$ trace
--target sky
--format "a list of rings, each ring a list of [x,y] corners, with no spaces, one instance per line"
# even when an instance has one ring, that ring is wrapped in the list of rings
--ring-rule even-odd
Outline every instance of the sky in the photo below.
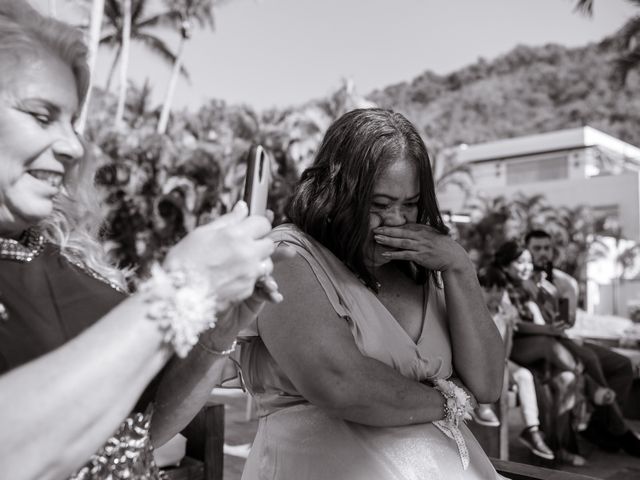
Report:
[[[575,13],[573,0],[228,0],[215,9],[216,22],[215,30],[197,30],[185,48],[185,66],[191,75],[191,83],[181,78],[174,99],[174,106],[195,109],[212,97],[232,103],[245,103],[257,109],[295,105],[329,94],[340,86],[345,78],[353,79],[358,92],[365,95],[376,89],[412,79],[429,69],[443,75],[483,58],[490,60],[521,44],[532,46],[556,43],[568,46],[579,46],[599,40],[615,31],[640,10],[624,0],[595,0],[595,10],[592,18]],[[141,47],[132,48],[131,77],[138,84],[149,78],[155,103],[163,102],[172,68]],[[30,0],[44,13],[54,1],[58,19],[76,22],[80,12],[71,0]],[[113,53],[103,47],[98,59],[96,83],[104,86]],[[174,50],[178,44],[178,34],[160,30],[159,34]],[[163,5],[159,0],[150,0],[151,13]]]

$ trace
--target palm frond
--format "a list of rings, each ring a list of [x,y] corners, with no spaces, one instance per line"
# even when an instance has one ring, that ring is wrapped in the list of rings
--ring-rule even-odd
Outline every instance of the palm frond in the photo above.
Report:
[[[197,23],[202,28],[208,27],[213,30],[215,27],[214,6],[219,6],[225,3],[224,1],[208,0],[173,0],[170,4],[172,9],[181,12],[184,18]]]
[[[119,0],[105,0],[104,18],[107,23],[112,25],[113,27],[117,29],[121,28],[123,14]]]
[[[173,65],[176,60],[176,54],[171,51],[164,41],[159,38],[149,34],[137,31],[132,36],[133,39],[139,41],[161,58],[169,65]],[[186,69],[182,65],[180,72],[188,81],[190,81],[190,77]]]
[[[574,10],[580,13],[588,16],[592,16],[593,14],[593,0],[578,0],[576,3]]]
[[[625,24],[615,35],[617,45],[619,49],[624,50],[630,47],[632,40],[640,35],[640,14],[639,16],[634,17],[625,23]]]
[[[131,11],[132,19],[132,24],[137,24],[139,19],[144,15],[144,12],[147,5],[148,0],[132,0],[132,7]]]
[[[179,11],[175,10],[170,10],[152,16],[148,18],[137,23],[136,26],[139,29],[153,27],[165,27],[174,28],[181,23],[181,15]]]
[[[118,31],[113,33],[107,34],[102,36],[99,41],[100,44],[108,44],[112,46],[121,42],[121,35]]]
[[[627,77],[629,72],[640,64],[640,44],[633,49],[617,57],[614,61],[612,76],[614,82],[618,88],[622,88],[625,86]]]
[[[201,28],[209,27],[213,31],[215,27],[215,20],[213,6],[214,1],[210,0],[193,0],[192,2],[193,6],[190,12],[191,18],[197,22]]]

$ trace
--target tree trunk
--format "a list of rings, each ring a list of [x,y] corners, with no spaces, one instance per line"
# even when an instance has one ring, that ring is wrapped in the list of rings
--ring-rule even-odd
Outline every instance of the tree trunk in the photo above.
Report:
[[[129,55],[131,35],[131,17],[132,11],[131,0],[123,0],[123,21],[122,44],[122,56],[120,66],[120,79],[119,94],[115,120],[114,124],[117,130],[118,129],[122,128],[126,98],[127,88],[128,73]]]
[[[81,134],[85,127],[92,86],[94,82],[95,67],[100,38],[100,34],[104,11],[104,0],[93,0],[92,4],[88,44],[88,64],[90,72],[90,84],[85,99],[80,116],[77,123],[77,129]]]
[[[180,41],[169,84],[166,96],[157,127],[157,133],[164,134],[167,127],[171,109],[171,105],[177,84],[177,81],[182,67],[184,46],[186,42],[186,37],[181,36]]]

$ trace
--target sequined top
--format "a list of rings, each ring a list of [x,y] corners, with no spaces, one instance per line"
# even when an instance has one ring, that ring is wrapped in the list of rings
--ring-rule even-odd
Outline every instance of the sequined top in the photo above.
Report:
[[[0,374],[33,360],[61,346],[92,325],[124,299],[126,294],[116,290],[97,274],[91,274],[88,270],[65,259],[56,246],[46,243],[37,230],[29,230],[18,240],[0,238]],[[164,478],[154,463],[149,435],[149,427],[152,411],[150,403],[154,393],[155,381],[151,386],[142,394],[132,414],[127,417],[117,431],[89,461],[70,478],[75,479],[111,479],[148,480]]]
[[[88,463],[71,476],[69,480],[92,480],[96,479],[113,480],[152,480],[165,479],[166,475],[156,467],[153,457],[153,447],[150,440],[149,432],[152,410],[151,405],[145,413],[135,413],[126,418],[117,431],[96,454],[92,455]]]

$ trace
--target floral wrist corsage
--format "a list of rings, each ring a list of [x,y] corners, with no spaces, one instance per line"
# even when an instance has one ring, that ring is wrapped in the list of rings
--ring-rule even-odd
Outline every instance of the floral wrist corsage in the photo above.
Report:
[[[448,437],[454,440],[457,446],[463,467],[463,469],[467,470],[470,461],[469,454],[464,437],[459,428],[459,423],[472,417],[470,415],[472,408],[470,398],[466,391],[451,381],[442,379],[437,379],[433,381],[434,388],[440,392],[446,401],[444,406],[445,416],[443,420],[433,422],[434,425]]]
[[[203,332],[215,326],[216,322],[216,298],[208,279],[194,271],[178,268],[165,269],[158,264],[154,264],[151,269],[151,277],[140,285],[139,291],[143,294],[148,305],[147,317],[157,322],[160,328],[164,333],[164,341],[172,346],[178,356],[184,358],[198,341],[199,335]]]
[[[460,420],[466,420],[471,418],[472,407],[470,398],[466,391],[451,381],[437,378],[434,382],[434,388],[440,392],[445,399],[445,416],[444,421],[457,427],[459,424]]]

